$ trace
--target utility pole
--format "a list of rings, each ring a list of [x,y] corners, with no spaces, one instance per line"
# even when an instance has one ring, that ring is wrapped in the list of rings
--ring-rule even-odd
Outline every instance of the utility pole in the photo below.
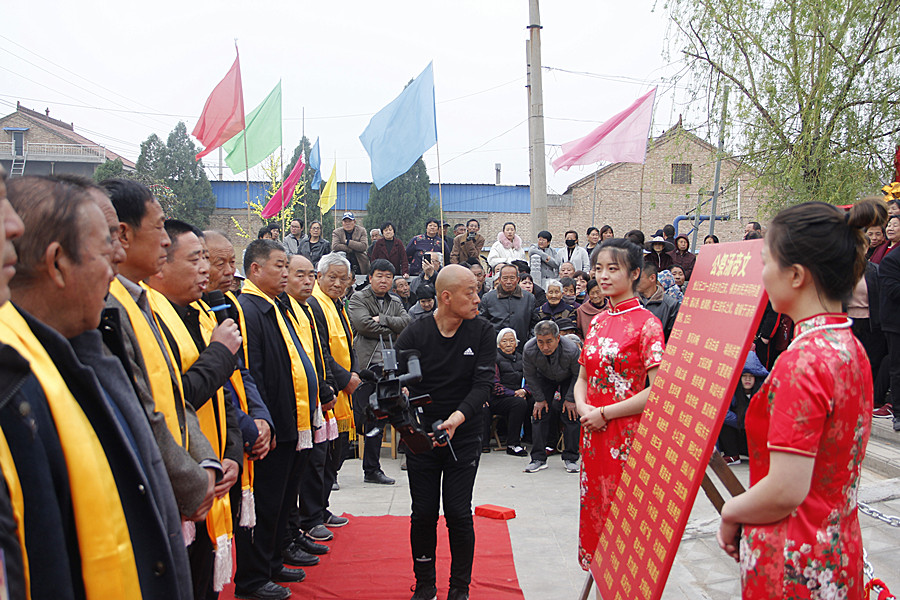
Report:
[[[529,0],[529,39],[526,45],[528,61],[529,139],[531,168],[530,179],[531,217],[532,239],[537,239],[537,232],[548,228],[545,144],[544,132],[540,32],[539,0]]]
[[[717,158],[715,171],[712,201],[710,213],[710,225],[709,234],[713,236],[716,218],[717,200],[719,195],[720,185],[720,175],[722,158],[724,153],[724,144],[726,112],[730,86],[725,85],[721,119]]]

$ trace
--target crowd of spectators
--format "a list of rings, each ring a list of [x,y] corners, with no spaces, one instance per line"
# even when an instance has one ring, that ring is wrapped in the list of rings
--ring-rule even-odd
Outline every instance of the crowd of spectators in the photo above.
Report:
[[[481,452],[490,452],[492,439],[529,474],[548,468],[548,456],[559,454],[566,472],[579,473],[583,434],[598,435],[609,417],[634,417],[638,412],[584,416],[584,354],[596,352],[597,328],[637,319],[653,330],[653,345],[635,351],[646,355],[633,389],[637,398],[654,375],[696,265],[689,238],[668,225],[648,236],[636,229],[617,239],[610,226],[587,228],[583,247],[575,230],[562,231],[563,247],[552,249],[553,233],[544,230],[526,247],[513,222],[506,222],[488,248],[477,218],[454,226],[429,218],[423,232],[404,244],[389,221],[367,232],[348,211],[326,241],[321,223],[293,220],[283,239],[278,225],[263,227],[245,252],[239,277],[234,249],[224,234],[168,219],[148,189],[133,181],[111,180],[99,185],[75,177],[24,177],[10,184],[8,203],[0,194],[0,215],[5,228],[4,267],[12,265],[13,238],[20,260],[0,329],[7,403],[0,405],[0,467],[20,471],[0,489],[0,521],[11,522],[23,496],[30,515],[19,535],[0,538],[13,597],[25,597],[19,584],[38,592],[51,581],[55,597],[212,597],[230,577],[233,539],[237,596],[284,600],[291,592],[278,584],[303,581],[304,569],[327,559],[328,543],[349,519],[329,512],[329,499],[355,438],[364,483],[394,485],[381,468],[381,435],[367,435],[360,401],[383,366],[383,349],[417,331],[423,339],[455,339],[461,350],[478,336],[490,350],[494,383],[476,408],[465,407],[467,443],[481,436]],[[866,270],[845,306],[871,363],[876,417],[893,417],[900,404],[900,313],[891,309],[900,299],[900,202],[892,202],[882,225],[869,226]],[[718,441],[730,465],[747,455],[744,416],[748,402],[793,336],[793,323],[768,305]],[[107,537],[92,539],[85,524],[99,488],[116,528]],[[105,583],[95,570],[106,545],[117,550],[116,564],[131,565]],[[452,308],[461,338],[441,338],[431,325]],[[457,572],[453,598],[467,599],[468,581]],[[747,223],[745,241],[766,235],[759,223]],[[0,305],[8,299],[9,268],[0,279]],[[46,552],[47,560],[22,561],[26,551]],[[75,467],[78,452],[90,457],[90,468]],[[76,445],[73,436],[86,436],[92,443]],[[702,244],[719,244],[717,236],[707,235]],[[479,362],[477,379],[490,379]],[[455,505],[454,520],[469,509]],[[80,556],[67,556],[66,549],[80,548]]]

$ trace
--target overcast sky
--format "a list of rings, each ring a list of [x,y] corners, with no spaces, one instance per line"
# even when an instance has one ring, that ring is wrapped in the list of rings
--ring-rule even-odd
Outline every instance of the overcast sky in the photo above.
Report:
[[[304,131],[313,142],[319,136],[325,177],[336,159],[339,181],[371,181],[368,158],[358,138],[371,116],[391,100],[433,60],[442,181],[493,183],[495,162],[502,164],[502,184],[527,184],[529,177],[525,53],[528,19],[528,0],[381,1],[366,0],[269,2],[202,1],[113,3],[84,0],[73,2],[36,1],[5,3],[0,38],[0,114],[12,113],[18,99],[26,106],[74,124],[76,131],[135,161],[142,141],[154,132],[164,139],[180,119],[192,129],[209,93],[232,65],[236,37],[240,48],[245,106],[248,113],[282,79],[285,161]],[[545,127],[549,191],[560,193],[572,182],[593,171],[589,166],[553,174],[548,162],[559,155],[559,144],[582,136],[657,84],[659,88],[652,132],[657,135],[675,123],[685,108],[675,99],[685,91],[663,80],[678,72],[680,65],[663,57],[669,28],[665,11],[651,1],[545,0],[541,6]],[[431,179],[438,181],[436,148],[424,155]],[[215,152],[204,161],[212,178],[219,155]],[[260,170],[251,169],[251,178],[262,178]]]

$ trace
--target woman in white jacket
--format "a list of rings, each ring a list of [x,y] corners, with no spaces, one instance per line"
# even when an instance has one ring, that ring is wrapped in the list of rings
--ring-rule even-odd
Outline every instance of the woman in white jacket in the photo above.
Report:
[[[515,260],[527,261],[521,238],[516,233],[516,228],[515,224],[511,222],[504,223],[503,230],[497,235],[497,240],[491,247],[488,258],[488,262],[491,268],[495,269],[498,264],[505,263],[510,264]]]
[[[586,250],[578,245],[578,234],[575,230],[570,230],[565,233],[565,247],[558,250],[557,255],[559,263],[569,262],[573,265],[576,271],[581,271],[588,272],[590,269],[590,258]]]

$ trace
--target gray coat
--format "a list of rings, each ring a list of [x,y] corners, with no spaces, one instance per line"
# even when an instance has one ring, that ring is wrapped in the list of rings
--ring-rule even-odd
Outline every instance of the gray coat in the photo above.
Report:
[[[558,277],[559,268],[560,262],[556,252],[549,247],[545,249],[541,249],[534,243],[528,250],[530,257],[538,256],[540,260],[540,280],[537,282],[540,284],[547,279],[554,279]]]
[[[493,326],[498,334],[504,327],[510,327],[516,331],[517,336],[520,341],[519,348],[531,337],[532,329],[537,322],[537,313],[535,305],[535,299],[533,295],[517,286],[514,292],[507,294],[498,286],[483,296],[480,306],[480,312]]]
[[[549,356],[544,355],[538,347],[536,338],[529,340],[525,345],[523,354],[524,358],[524,374],[526,383],[532,393],[535,402],[545,402],[553,399],[544,397],[543,386],[544,382],[552,382],[559,383],[568,380],[568,386],[562,397],[564,401],[574,402],[574,386],[578,379],[580,368],[579,359],[581,352],[577,344],[570,340],[565,336],[560,336],[559,344],[553,354]]]
[[[172,487],[160,451],[141,404],[122,365],[107,349],[100,331],[92,330],[68,340],[79,359],[93,371],[111,402],[115,404],[122,418],[128,424],[134,445],[140,457],[160,519],[160,526],[164,527],[172,554],[174,573],[166,575],[174,580],[182,598],[190,598],[191,582],[190,568],[182,534],[181,518]],[[101,321],[101,328],[108,338],[114,339],[120,335],[122,325],[115,321],[116,312],[109,309],[103,312],[107,317]],[[148,527],[154,524],[146,523]]]
[[[353,343],[359,362],[360,368],[367,368],[371,365],[382,363],[380,338],[396,342],[397,337],[410,322],[411,318],[397,298],[390,293],[386,294],[383,309],[379,304],[377,297],[369,286],[362,290],[353,294],[348,301],[348,315],[355,336]],[[378,323],[372,319],[379,316]]]

